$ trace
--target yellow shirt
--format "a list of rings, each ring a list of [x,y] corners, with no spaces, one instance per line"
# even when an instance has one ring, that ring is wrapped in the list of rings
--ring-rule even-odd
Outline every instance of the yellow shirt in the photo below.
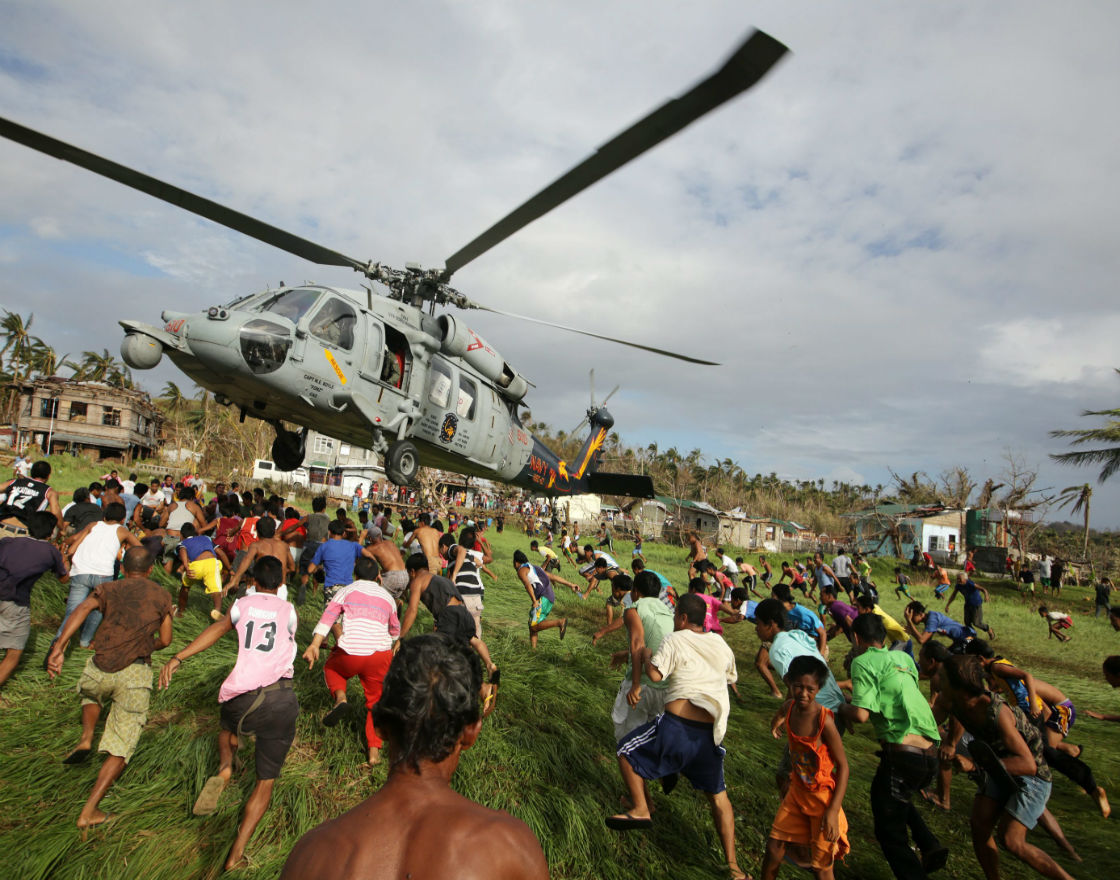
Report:
[[[910,638],[903,627],[892,617],[881,609],[880,605],[874,605],[873,612],[882,618],[886,631],[888,642],[902,641],[906,641]]]
[[[538,551],[544,559],[556,559],[557,557],[556,553],[548,547],[538,547]]]

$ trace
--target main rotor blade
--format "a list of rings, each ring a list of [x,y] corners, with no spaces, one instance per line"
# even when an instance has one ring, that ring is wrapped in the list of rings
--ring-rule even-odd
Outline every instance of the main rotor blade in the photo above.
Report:
[[[718,366],[719,363],[700,359],[654,347],[640,344],[605,335],[603,335],[540,319],[508,312],[475,303],[471,307],[477,309],[574,333],[639,349],[656,354],[696,364]]]
[[[35,150],[79,166],[251,237],[318,264],[340,266],[363,271],[366,264],[258,220],[195,194],[16,123],[0,116],[0,135]]]
[[[590,156],[454,254],[446,261],[445,280],[462,267],[511,235],[704,115],[754,85],[788,51],[787,47],[765,33],[756,30],[741,45],[721,68],[680,97],[669,101],[602,146]]]

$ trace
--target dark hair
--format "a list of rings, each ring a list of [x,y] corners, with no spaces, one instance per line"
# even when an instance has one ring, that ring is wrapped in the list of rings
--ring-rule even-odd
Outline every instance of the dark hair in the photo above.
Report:
[[[790,587],[788,584],[775,584],[772,589],[772,594],[775,598],[784,603],[787,602],[793,603],[793,599]]]
[[[631,568],[635,575],[636,576],[646,569],[645,563],[639,558],[634,558],[631,563]]]
[[[85,503],[89,501],[89,491],[87,487],[79,487],[73,491],[73,503]]]
[[[901,573],[901,567],[897,566],[893,569],[896,574]]]
[[[482,682],[481,665],[477,655],[464,643],[434,633],[411,638],[403,642],[385,677],[381,699],[372,707],[372,721],[389,744],[389,760],[392,766],[403,764],[418,771],[421,760],[438,763],[451,754],[464,729],[480,720],[479,693]]]
[[[539,548],[539,543],[537,540],[533,540],[530,544],[530,548],[536,550]]]
[[[986,640],[976,638],[969,641],[964,648],[964,654],[978,656],[985,659],[990,659],[995,657],[995,651]]]
[[[1113,655],[1106,658],[1103,662],[1102,667],[1105,674],[1112,676],[1120,676],[1120,655]]]
[[[114,502],[107,505],[104,510],[103,514],[106,521],[113,522],[123,521],[126,515],[126,509],[124,504],[120,502]]]
[[[192,523],[184,523],[180,529],[180,536],[184,538],[194,537],[197,533],[195,527]]]
[[[115,478],[111,478],[107,480],[105,486],[108,490],[116,492],[123,488],[122,484]]]
[[[749,593],[745,588],[737,587],[732,590],[730,596],[730,601],[735,601],[744,602],[748,600]]]
[[[782,631],[790,629],[790,624],[787,611],[780,601],[769,597],[758,603],[755,609],[755,623],[777,624]]]
[[[970,696],[981,696],[987,692],[987,680],[983,665],[978,657],[966,655],[953,655],[945,662],[943,667],[949,683],[953,689],[960,690]]]
[[[838,595],[836,584],[828,584],[826,585],[822,585],[820,589],[820,593],[822,600],[826,594],[830,595],[835,599]]]
[[[194,500],[196,493],[194,487],[189,486],[184,486],[178,490],[179,500],[188,501]]]
[[[405,567],[407,572],[411,572],[423,570],[428,570],[428,561],[426,555],[422,553],[413,553],[405,561]]]
[[[92,481],[88,486],[88,490],[92,493],[96,491],[103,491],[104,486],[98,481]]]
[[[258,537],[266,539],[273,538],[276,532],[276,523],[274,519],[268,516],[264,516],[259,519],[256,525]]]
[[[593,564],[596,569],[602,568],[605,569],[609,567],[607,560],[601,556],[596,558]]]
[[[916,600],[911,602],[907,605],[905,610],[917,615],[921,615],[926,613],[926,607],[919,601]]]
[[[695,626],[703,626],[707,611],[707,606],[695,592],[689,592],[679,598],[676,608],[676,613],[683,616],[688,623]]]
[[[125,553],[122,559],[122,568],[125,572],[133,574],[139,574],[145,572],[153,566],[154,562],[154,557],[149,551],[142,547],[134,547],[129,548]]]
[[[356,579],[368,581],[372,581],[376,579],[380,573],[380,567],[376,561],[365,556],[359,556],[354,565],[354,572]]]
[[[592,545],[590,544],[586,544],[583,549],[585,553],[586,552],[594,553],[594,549]]]
[[[660,582],[654,573],[643,570],[638,570],[635,575],[633,582],[640,596],[646,598],[655,598],[660,595],[661,587]]]
[[[1120,605],[1112,605],[1109,610],[1109,616],[1116,617],[1120,618]]]
[[[858,592],[856,598],[856,604],[859,608],[864,609],[869,612],[872,612],[876,604],[874,597],[864,592]]]
[[[930,639],[923,644],[918,656],[924,655],[938,663],[945,663],[952,655],[947,647],[941,642],[934,639]],[[972,640],[976,642],[980,640]]]
[[[39,511],[31,514],[27,521],[27,525],[28,533],[31,538],[42,540],[49,538],[57,525],[57,521],[53,515],[47,511]]]
[[[321,512],[325,511],[326,505],[326,497],[322,495],[312,498],[312,508],[313,512]]]
[[[253,565],[250,574],[261,589],[272,592],[276,591],[283,582],[283,565],[280,560],[270,556],[260,556]]]
[[[851,626],[853,634],[858,637],[864,644],[881,645],[886,641],[886,631],[884,621],[879,615],[872,613],[861,613],[852,622]]]
[[[794,680],[807,675],[811,676],[816,680],[818,687],[822,687],[829,678],[829,667],[819,659],[811,655],[801,655],[794,658],[790,663],[783,678],[787,684]]]
[[[330,535],[336,535],[341,536],[345,534],[346,530],[346,525],[340,520],[336,519],[331,521],[328,526],[328,531]]]
[[[528,563],[528,559],[525,553],[520,550],[515,550],[512,557],[514,565],[520,566]]]
[[[612,591],[616,591],[631,592],[633,588],[633,580],[630,576],[623,574],[619,574],[612,579],[611,586]]]
[[[469,550],[474,550],[477,539],[477,534],[474,527],[469,526],[462,529],[460,533],[458,542],[460,546],[464,547]]]
[[[695,577],[689,580],[688,589],[688,593],[705,593],[707,589],[707,585],[702,577]]]
[[[431,517],[429,512],[423,512],[418,515],[418,520],[421,525],[429,526],[431,521]]]

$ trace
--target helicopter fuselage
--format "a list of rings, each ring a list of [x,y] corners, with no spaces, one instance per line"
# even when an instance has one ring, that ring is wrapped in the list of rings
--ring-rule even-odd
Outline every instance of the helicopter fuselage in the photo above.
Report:
[[[579,461],[564,463],[521,423],[516,408],[529,385],[479,336],[451,317],[436,318],[402,302],[316,284],[270,290],[194,314],[164,312],[162,328],[126,320],[122,356],[135,369],[156,366],[163,352],[198,385],[212,391],[220,402],[237,406],[242,413],[279,426],[282,421],[307,426],[347,443],[383,452],[392,441],[408,439],[416,445],[424,465],[512,483],[545,494],[584,493],[612,421],[603,409]]]

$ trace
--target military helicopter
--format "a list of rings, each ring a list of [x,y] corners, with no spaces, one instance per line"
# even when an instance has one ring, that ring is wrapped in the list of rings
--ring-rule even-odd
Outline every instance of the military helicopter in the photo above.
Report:
[[[591,429],[575,461],[563,461],[526,428],[519,411],[532,384],[457,315],[435,313],[438,305],[485,310],[699,364],[713,363],[655,347],[511,313],[477,303],[448,285],[452,274],[517,231],[759,81],[788,50],[764,32],[754,30],[720,68],[686,93],[654,110],[448,258],[443,268],[425,269],[408,263],[403,270],[349,257],[197,195],[0,117],[0,135],[139,190],[317,264],[353,268],[371,282],[362,292],[309,283],[266,290],[194,313],[163,311],[161,326],[123,319],[122,359],[133,369],[154,369],[165,354],[195,383],[213,392],[217,401],[270,424],[277,430],[271,456],[282,471],[301,466],[309,427],[383,456],[388,477],[398,485],[412,485],[421,464],[513,484],[543,495],[595,493],[652,497],[650,477],[602,473],[598,467],[606,437],[614,422],[605,405],[592,404],[586,415]],[[375,296],[374,281],[388,290]],[[305,426],[293,432],[284,423]]]

